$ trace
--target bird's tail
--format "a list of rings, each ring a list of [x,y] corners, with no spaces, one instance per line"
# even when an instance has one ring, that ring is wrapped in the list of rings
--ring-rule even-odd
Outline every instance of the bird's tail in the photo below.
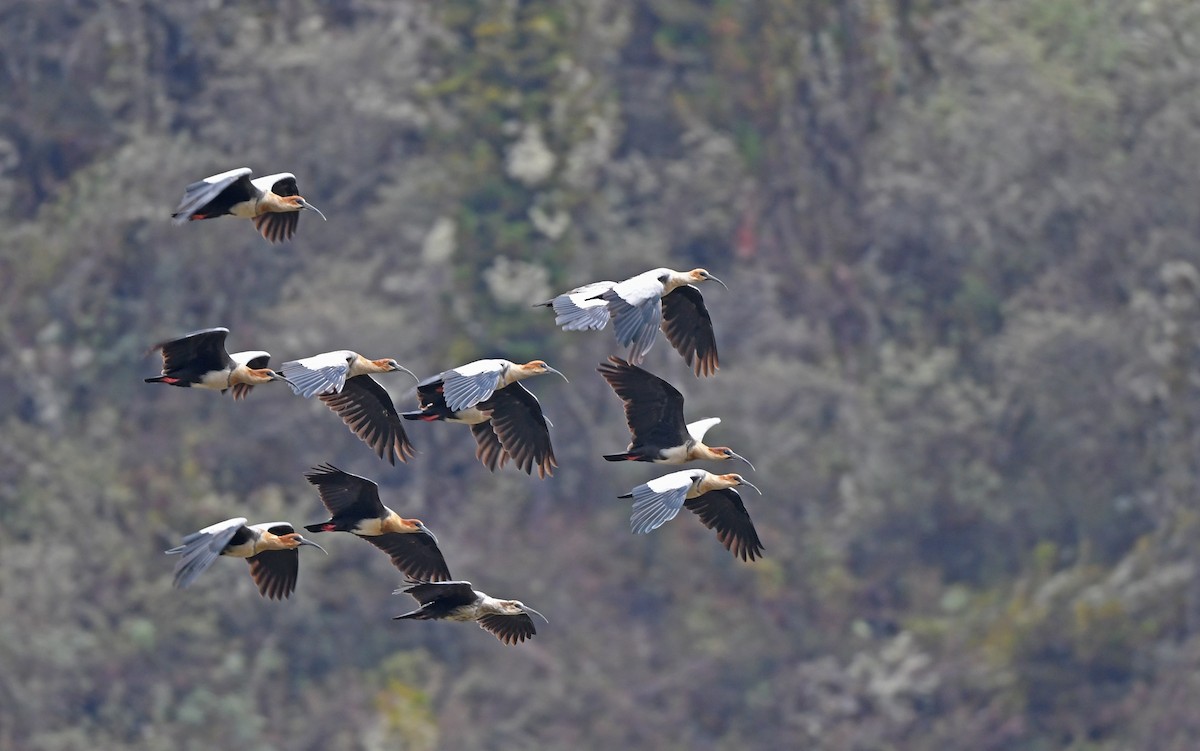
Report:
[[[631,492],[624,494],[616,496],[620,499],[628,499],[633,498],[633,494],[634,493]]]
[[[311,524],[304,527],[307,531],[315,533],[334,531],[339,531],[337,525],[331,520],[326,522]]]
[[[604,459],[610,462],[629,461],[640,461],[640,456],[631,452],[625,452],[617,454],[603,455]]]
[[[401,413],[401,417],[408,420],[429,421],[437,421],[444,418],[436,409],[425,409],[406,412]]]
[[[419,609],[393,617],[394,620],[406,619],[423,620],[432,620],[431,616],[423,609]]]
[[[177,385],[180,383],[180,379],[164,375],[144,379],[144,383],[164,383],[170,385]]]

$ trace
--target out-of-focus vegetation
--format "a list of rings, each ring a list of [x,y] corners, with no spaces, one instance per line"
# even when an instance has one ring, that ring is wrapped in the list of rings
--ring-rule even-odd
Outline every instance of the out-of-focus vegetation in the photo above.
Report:
[[[0,14],[0,588],[0,749],[431,748],[1193,749],[1198,728],[1200,395],[1200,6],[1190,0],[1005,0],[519,1],[9,0]],[[701,382],[662,341],[646,364],[684,390],[692,416],[723,415],[713,437],[752,458],[764,497],[746,496],[768,555],[753,566],[734,561],[692,517],[635,539],[619,493],[661,471],[600,461],[627,441],[619,404],[592,368],[614,349],[611,334],[562,334],[534,303],[580,282],[627,276],[657,265],[709,268],[731,286],[704,290],[721,343],[721,374]],[[231,327],[230,348],[271,350],[277,361],[345,347],[398,360],[422,375],[481,356],[543,357],[572,379],[532,384],[552,422],[560,469],[547,481],[479,467],[466,429],[414,423],[415,461],[393,469],[379,462],[322,406],[264,386],[245,402],[142,384],[158,367],[150,342],[216,324]],[[183,533],[233,515],[307,523],[325,516],[302,471],[326,460],[380,481],[385,502],[436,530],[454,574],[496,595],[519,597],[551,617],[532,642],[510,649],[473,626],[390,621],[412,604],[390,594],[400,578],[376,550],[347,536],[324,540],[331,556],[303,554],[298,592],[282,605],[259,599],[241,562],[222,560],[188,591],[173,591],[167,548]],[[293,173],[329,223],[305,215],[293,244],[268,247],[244,220],[171,227],[167,217],[188,181],[241,165]],[[385,383],[406,407],[409,385],[400,376]]]

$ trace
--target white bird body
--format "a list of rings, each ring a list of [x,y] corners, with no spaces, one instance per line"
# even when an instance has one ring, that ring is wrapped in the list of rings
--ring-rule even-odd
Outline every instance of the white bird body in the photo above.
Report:
[[[245,517],[236,517],[211,525],[184,537],[180,545],[165,552],[170,555],[179,555],[180,559],[175,571],[174,587],[186,588],[217,559],[222,556],[245,559],[250,565],[251,575],[263,596],[273,599],[287,598],[294,589],[298,575],[298,547],[309,544],[325,552],[320,546],[304,538],[288,522],[271,522],[248,525]]]
[[[403,463],[414,452],[390,395],[370,375],[401,371],[417,377],[392,358],[369,359],[352,350],[337,350],[283,363],[279,368],[291,385],[294,393],[305,398],[317,396],[340,417],[350,430],[374,450],[381,459],[387,459],[393,466],[398,457]]]
[[[634,488],[631,492],[618,497],[634,499],[631,521],[632,532],[639,534],[648,533],[674,518],[685,505],[697,515],[706,527],[716,530],[718,538],[730,552],[744,560],[752,560],[761,555],[763,548],[740,496],[734,488],[741,484],[758,490],[758,488],[737,474],[716,475],[701,469],[689,469],[675,472],[656,478]]]
[[[491,397],[493,393],[523,379],[549,372],[560,373],[539,359],[520,365],[505,359],[480,359],[444,372],[435,378],[422,381],[421,385],[440,382],[447,407],[451,412],[460,413]]]
[[[660,329],[691,366],[694,361],[697,375],[712,375],[718,367],[715,339],[710,318],[699,291],[692,285],[710,280],[725,284],[702,268],[684,272],[660,266],[616,283],[608,281],[596,282],[576,288],[538,305],[554,307],[557,324],[565,330],[603,329],[607,321],[598,303],[603,303],[608,318],[612,320],[617,343],[628,348],[628,360],[634,365],[640,364],[655,342]]]
[[[325,219],[324,215],[300,195],[294,174],[286,172],[250,179],[251,168],[243,167],[210,176],[187,186],[184,195],[172,216],[174,223],[183,224],[190,221],[229,216],[253,220],[263,237],[270,242],[278,242],[292,238],[298,223],[298,212],[310,209]]]
[[[448,620],[458,622],[476,621],[484,629],[490,632],[506,644],[517,644],[537,633],[531,615],[536,614],[548,623],[544,615],[519,601],[494,598],[485,593],[473,589],[471,583],[466,581],[425,582],[415,581],[412,586],[396,590],[395,594],[407,593],[412,595],[421,605],[419,609],[395,617],[395,619],[438,620]]]

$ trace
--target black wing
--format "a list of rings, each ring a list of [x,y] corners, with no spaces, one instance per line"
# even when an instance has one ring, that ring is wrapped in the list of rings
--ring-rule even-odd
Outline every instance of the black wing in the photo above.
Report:
[[[486,468],[494,472],[498,467],[502,467],[507,463],[509,456],[502,445],[493,428],[491,421],[469,425],[477,443],[476,455]]]
[[[256,228],[269,243],[277,243],[290,240],[298,227],[299,211],[289,212],[270,212],[259,215],[253,219]]]
[[[602,363],[597,369],[624,404],[626,420],[633,437],[631,449],[646,445],[658,448],[668,448],[685,444],[689,438],[683,412],[684,398],[680,392],[664,380],[639,367],[611,355],[608,363]]]
[[[379,457],[394,465],[397,458],[404,463],[414,454],[413,447],[405,432],[402,421],[388,393],[367,374],[347,379],[341,393],[323,394],[318,397],[339,416],[352,432],[376,452]]]
[[[469,605],[475,602],[477,596],[470,582],[465,581],[427,582],[421,581],[403,590],[412,596],[423,606],[436,602],[440,607],[453,608]]]
[[[497,614],[483,616],[478,620],[480,627],[495,635],[502,642],[509,645],[515,645],[536,634],[536,629],[531,617],[524,612],[517,615],[503,615]]]
[[[433,536],[423,531],[413,533],[392,533],[376,536],[361,536],[365,540],[389,555],[393,565],[408,577],[430,582],[439,582],[449,580],[450,576],[446,562]]]
[[[758,537],[754,526],[738,492],[734,488],[712,491],[693,499],[686,500],[684,506],[696,514],[707,528],[716,530],[718,539],[734,556],[746,561],[750,561],[762,556],[764,549]]]
[[[176,224],[182,224],[194,218],[199,219],[210,218],[224,215],[234,206],[250,199],[259,193],[250,180],[251,169],[247,168],[240,168],[210,178],[192,183],[185,188],[185,193],[172,217]]]
[[[324,464],[314,468],[304,475],[308,482],[317,487],[322,502],[333,518],[345,515],[356,519],[383,518],[387,513],[379,497],[377,484],[366,478],[345,472],[330,464]]]
[[[191,374],[199,374],[223,370],[233,363],[225,348],[225,339],[229,332],[228,328],[216,327],[190,333],[180,338],[159,343],[153,346],[152,350],[161,349],[163,359],[162,375]]]
[[[478,408],[491,413],[492,428],[503,449],[513,460],[516,465],[528,474],[532,474],[535,465],[540,479],[552,474],[556,463],[546,421],[536,397],[518,382],[496,391],[490,398],[479,403]]]
[[[250,567],[250,573],[262,596],[271,599],[277,600],[287,598],[294,591],[298,577],[298,568],[299,554],[297,549],[265,551],[246,559]],[[288,532],[293,531],[289,525]]]
[[[697,376],[712,376],[719,368],[717,348],[711,319],[699,290],[691,285],[683,285],[662,298],[662,330],[673,347],[682,355],[689,366],[693,365]]]

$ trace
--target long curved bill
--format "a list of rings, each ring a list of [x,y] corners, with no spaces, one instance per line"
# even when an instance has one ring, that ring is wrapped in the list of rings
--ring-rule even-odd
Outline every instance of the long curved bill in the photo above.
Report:
[[[563,373],[552,367],[547,366],[546,369],[548,372],[552,372],[561,376],[565,381],[569,383],[569,380]]]
[[[280,373],[276,371],[271,370],[269,372],[272,380],[280,381],[286,383],[290,386],[294,386],[291,381],[284,376]]]
[[[540,617],[548,624],[549,620],[543,614],[536,610],[526,605],[522,605],[522,610],[528,613],[535,614]]]
[[[413,373],[413,372],[402,366],[398,366],[398,370],[406,373],[413,377],[415,381],[420,382],[420,378]]]
[[[298,202],[303,208],[314,211],[325,221],[327,220],[323,213],[313,205],[309,203],[305,200],[301,198]]]
[[[301,536],[297,536],[298,541],[301,546],[307,545],[315,547],[320,550],[327,555],[328,555],[326,550],[318,544]]]
[[[723,288],[728,289],[727,285],[721,280],[713,275],[709,274],[707,277],[707,280],[716,282],[722,286]]]
[[[730,453],[731,457],[738,459],[742,461],[748,465],[753,471],[757,471],[754,466],[748,459],[741,455],[731,451]]]
[[[743,479],[740,484],[746,486],[750,487],[754,489],[762,496],[762,491],[753,484]]]
[[[417,528],[430,537],[436,546],[438,543],[438,539],[430,529],[422,522],[416,522]],[[398,593],[402,590],[397,590]]]

